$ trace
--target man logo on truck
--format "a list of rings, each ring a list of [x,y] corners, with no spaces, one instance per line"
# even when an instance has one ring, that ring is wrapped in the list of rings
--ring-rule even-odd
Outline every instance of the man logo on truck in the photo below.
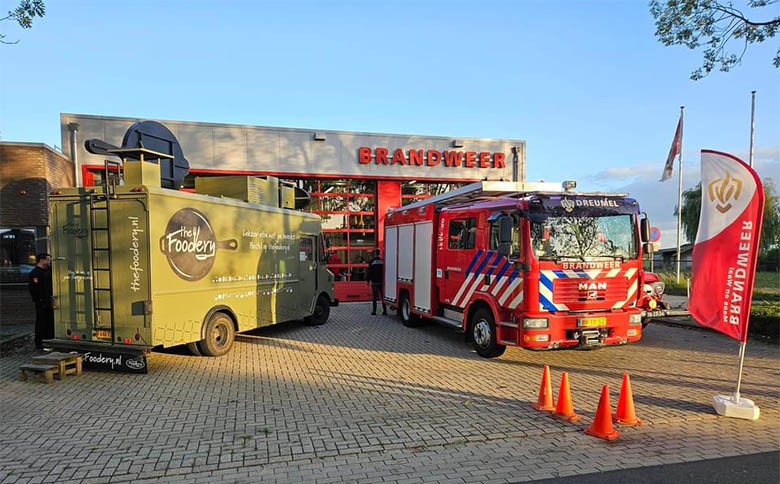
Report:
[[[165,254],[170,266],[179,277],[189,281],[196,281],[202,279],[212,269],[217,248],[236,250],[237,246],[236,239],[218,242],[207,217],[197,209],[185,208],[176,212],[170,219],[167,225],[166,231],[160,241],[161,250]]]

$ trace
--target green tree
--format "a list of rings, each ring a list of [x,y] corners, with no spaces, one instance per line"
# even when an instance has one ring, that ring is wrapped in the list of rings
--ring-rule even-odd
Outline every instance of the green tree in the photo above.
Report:
[[[32,27],[34,17],[43,17],[45,14],[45,6],[43,0],[21,0],[18,6],[13,10],[9,11],[6,17],[0,18],[0,21],[15,21],[22,29],[28,29]],[[0,33],[0,43],[7,44],[17,44],[19,40],[10,41],[6,40],[7,36]]]
[[[762,42],[775,36],[780,28],[780,15],[759,20],[755,19],[762,14],[761,8],[774,4],[777,0],[747,0],[748,15],[756,17],[750,19],[730,1],[704,0],[650,0],[650,11],[655,20],[656,30],[655,34],[659,41],[665,45],[684,45],[691,49],[703,48],[703,65],[691,73],[691,79],[698,80],[706,76],[717,66],[722,71],[727,72],[733,67],[739,64],[749,45]],[[780,67],[780,47],[773,60],[774,67]],[[732,50],[731,45],[736,45],[737,54]],[[770,12],[776,14],[777,10]]]
[[[778,253],[777,249],[780,245],[780,199],[777,194],[774,182],[771,178],[765,178],[763,182],[765,203],[759,252],[759,260],[771,258]],[[683,231],[687,239],[692,243],[695,239],[700,217],[702,192],[700,183],[694,187],[683,192],[682,221]],[[673,214],[677,216],[677,207]]]

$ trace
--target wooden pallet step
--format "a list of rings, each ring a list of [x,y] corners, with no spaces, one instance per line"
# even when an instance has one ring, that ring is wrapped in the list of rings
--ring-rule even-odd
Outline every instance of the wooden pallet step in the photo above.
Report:
[[[78,354],[64,353],[55,351],[46,354],[33,357],[32,362],[43,365],[48,364],[58,366],[58,371],[57,375],[60,380],[64,378],[68,375],[73,375],[78,376],[82,374],[82,370],[83,356]]]
[[[41,381],[44,381],[48,384],[54,382],[54,377],[59,371],[59,365],[29,363],[21,365],[20,368],[21,373],[20,376],[21,381],[28,381],[28,372],[35,376],[38,376]]]

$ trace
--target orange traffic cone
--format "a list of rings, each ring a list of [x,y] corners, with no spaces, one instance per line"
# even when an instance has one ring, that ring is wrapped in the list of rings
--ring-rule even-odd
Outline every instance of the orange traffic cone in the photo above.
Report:
[[[536,410],[543,411],[554,411],[552,390],[548,366],[544,364],[543,376],[538,396],[538,400],[533,406]]]
[[[607,440],[614,440],[619,436],[619,432],[613,428],[610,402],[609,397],[609,389],[608,385],[604,385],[602,391],[596,414],[592,423],[585,431],[586,434]]]
[[[575,414],[571,394],[567,372],[562,372],[557,403],[554,413],[552,416],[557,419],[572,422],[579,420],[581,416]]]
[[[615,420],[620,424],[637,426],[642,425],[642,421],[636,416],[632,392],[629,375],[624,373],[623,379],[618,401],[617,410],[614,416]]]

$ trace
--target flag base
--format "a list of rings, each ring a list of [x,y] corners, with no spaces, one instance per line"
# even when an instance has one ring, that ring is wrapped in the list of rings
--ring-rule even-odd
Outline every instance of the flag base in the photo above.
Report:
[[[752,400],[740,397],[737,401],[733,395],[716,395],[713,399],[713,405],[717,414],[722,416],[752,420],[757,420],[760,415],[760,409]]]

